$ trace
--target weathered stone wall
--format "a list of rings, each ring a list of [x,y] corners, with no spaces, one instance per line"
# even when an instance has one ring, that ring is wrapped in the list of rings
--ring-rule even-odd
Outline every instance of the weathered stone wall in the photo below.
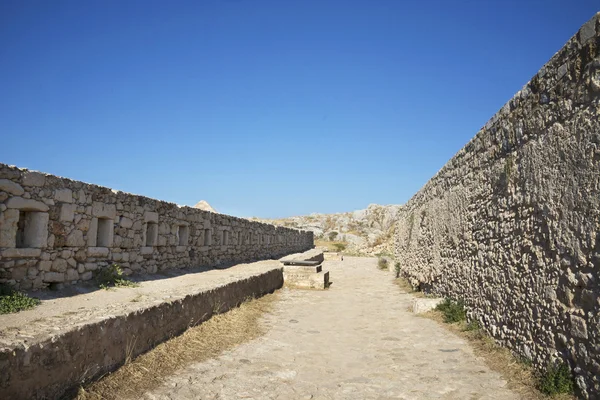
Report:
[[[191,266],[215,265],[281,257],[286,254],[300,252],[313,247],[313,233],[275,226],[187,207],[113,190],[103,187],[0,164],[0,283],[7,283],[19,289],[40,289],[52,284],[73,284],[92,279],[98,271],[113,263],[119,263],[125,274],[138,273],[154,273],[158,270]]]
[[[584,397],[598,398],[600,392],[600,157],[600,14],[597,14],[550,60],[532,80],[490,120],[464,148],[460,151],[406,204],[397,227],[396,256],[405,277],[438,295],[464,300],[471,315],[497,340],[542,368],[551,360],[563,359],[571,365]]]

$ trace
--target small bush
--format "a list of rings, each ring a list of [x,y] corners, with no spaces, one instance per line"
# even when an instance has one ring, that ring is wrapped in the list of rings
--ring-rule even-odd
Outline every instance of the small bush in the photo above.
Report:
[[[112,264],[111,266],[101,270],[97,277],[97,281],[100,288],[104,289],[108,289],[110,287],[136,287],[140,285],[124,277],[122,270],[118,264]]]
[[[400,262],[396,262],[395,265],[395,277],[398,278],[400,277],[401,267],[401,266]]]
[[[346,249],[346,245],[343,243],[335,243],[332,245],[336,248],[337,252],[340,252]]]
[[[389,264],[387,259],[385,258],[379,258],[378,263],[378,268],[382,270],[387,270],[389,266],[387,265]]]
[[[447,298],[435,308],[440,311],[441,311],[444,317],[444,321],[447,323],[453,323],[462,321],[466,320],[466,313],[463,301],[455,301],[451,299]]]
[[[574,390],[574,383],[572,374],[568,365],[564,363],[558,364],[549,364],[544,372],[540,374],[538,378],[538,387],[540,391],[548,395],[567,394],[572,394]]]
[[[40,300],[36,298],[32,298],[25,294],[14,290],[6,285],[0,285],[0,314],[5,314],[14,313],[25,310],[31,309],[40,304]]]

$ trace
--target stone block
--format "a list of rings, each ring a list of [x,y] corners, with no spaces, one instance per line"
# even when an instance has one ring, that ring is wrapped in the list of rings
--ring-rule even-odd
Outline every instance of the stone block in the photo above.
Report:
[[[283,272],[284,281],[286,285],[294,287],[316,289],[325,289],[329,287],[329,271],[323,271],[320,267],[318,272],[315,272],[316,268],[315,266],[305,268],[296,266],[289,268],[284,265]]]
[[[146,211],[144,214],[144,222],[151,222],[158,223],[158,214],[159,213],[155,212]]]
[[[119,225],[122,227],[127,229],[132,228],[133,224],[133,222],[130,218],[122,217],[121,217],[119,221]]]
[[[63,222],[73,222],[75,209],[76,209],[76,205],[74,204],[62,204],[60,210],[59,220]]]
[[[88,250],[88,256],[91,257],[108,257],[109,253],[109,249],[105,247],[89,247]]]
[[[50,271],[52,265],[52,261],[40,261],[38,264],[38,269],[41,271]]]
[[[85,270],[88,271],[93,271],[99,268],[97,263],[85,263]]]
[[[425,313],[434,309],[441,303],[445,300],[441,298],[414,298],[411,305],[411,309],[413,313],[418,314]]]
[[[2,258],[36,258],[41,256],[41,248],[9,248],[11,249],[6,249],[2,251]]]
[[[587,325],[585,319],[575,315],[570,315],[571,327],[571,332],[572,336],[583,339],[588,339]]]
[[[44,274],[43,281],[49,283],[57,283],[64,282],[65,280],[65,274],[61,272],[45,272]]]
[[[116,217],[116,204],[107,204],[99,202],[93,202],[92,209],[92,216],[99,218],[105,218],[114,220]]]
[[[21,196],[24,192],[24,190],[21,185],[18,184],[10,180],[6,179],[0,179],[0,191],[3,191],[15,196]]]
[[[39,187],[44,186],[45,182],[45,178],[46,179],[44,175],[38,172],[34,171],[25,171],[22,175],[22,182],[24,186],[30,186]]]
[[[59,258],[58,258],[53,261],[52,262],[51,271],[58,272],[64,272],[68,269],[67,261],[63,259]]]
[[[91,280],[93,275],[91,271],[90,271],[83,273],[81,276],[81,280],[83,281],[87,281]]]
[[[11,274],[11,279],[13,279],[17,281],[24,279],[27,273],[27,267],[19,267],[17,268],[13,268]]]
[[[0,247],[16,247],[16,238],[17,226],[19,218],[19,210],[15,209],[8,209],[1,213],[0,214]]]
[[[66,239],[66,246],[71,247],[81,247],[85,246],[85,242],[84,240],[83,233],[79,230],[75,229],[70,233],[69,234]]]
[[[73,203],[73,197],[71,189],[65,188],[63,189],[57,189],[55,192],[54,196],[54,200],[61,202],[68,203]]]
[[[17,209],[27,211],[32,211],[47,212],[49,209],[48,205],[47,205],[42,202],[17,196],[18,197],[11,197],[6,203],[7,209]]]
[[[66,281],[74,281],[79,280],[79,273],[74,269],[68,269],[66,272]]]
[[[146,255],[153,254],[154,250],[154,247],[149,246],[145,246],[140,248],[140,252],[142,255]]]

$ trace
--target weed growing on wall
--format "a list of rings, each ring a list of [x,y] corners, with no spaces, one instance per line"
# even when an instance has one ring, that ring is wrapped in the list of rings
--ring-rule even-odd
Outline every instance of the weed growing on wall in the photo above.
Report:
[[[97,277],[97,281],[100,288],[105,289],[112,287],[136,287],[140,285],[128,279],[123,276],[123,272],[118,264],[113,264],[108,267],[101,270]]]
[[[444,322],[449,323],[453,323],[462,321],[466,320],[466,313],[463,301],[455,301],[451,299],[447,298],[435,308],[442,313],[444,318]]]
[[[479,322],[475,320],[472,320],[468,323],[467,323],[464,329],[466,331],[476,331],[481,330],[481,326]]]
[[[549,364],[544,372],[540,373],[538,379],[538,387],[540,391],[548,395],[568,394],[572,394],[574,390],[574,383],[572,374],[567,364],[563,363],[557,364]]]
[[[14,313],[25,310],[31,309],[40,304],[40,300],[36,298],[32,298],[22,292],[16,291],[6,285],[0,285],[0,314],[5,314]]]

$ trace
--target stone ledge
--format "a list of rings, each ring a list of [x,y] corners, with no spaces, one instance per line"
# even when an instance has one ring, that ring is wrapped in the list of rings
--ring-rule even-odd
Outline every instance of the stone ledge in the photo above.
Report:
[[[168,294],[159,288],[164,287],[165,280],[144,282],[139,288],[120,289],[113,292],[100,291],[100,296],[94,297],[94,292],[72,298],[68,309],[63,306],[70,298],[55,299],[32,310],[0,317],[0,329],[5,334],[0,339],[0,399],[33,399],[60,398],[76,389],[83,383],[93,380],[122,365],[128,352],[135,357],[191,327],[211,318],[218,303],[222,312],[237,306],[249,297],[259,297],[283,287],[282,267],[277,262],[269,261],[235,266],[225,271],[207,270],[165,279],[177,281]],[[141,296],[144,300],[134,302],[130,300]],[[98,306],[93,300],[104,302]],[[189,285],[190,280],[197,285]],[[57,301],[63,305],[58,308]]]
[[[31,258],[40,257],[41,253],[41,248],[12,248],[3,250],[1,254],[3,258]]]

